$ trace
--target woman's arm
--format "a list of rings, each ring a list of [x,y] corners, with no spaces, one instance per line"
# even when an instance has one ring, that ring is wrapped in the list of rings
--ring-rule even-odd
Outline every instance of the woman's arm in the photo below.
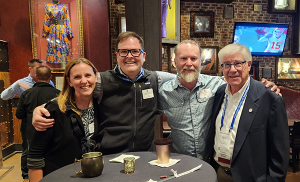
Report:
[[[29,169],[29,174],[30,182],[36,182],[40,181],[43,177],[43,170],[41,169]]]

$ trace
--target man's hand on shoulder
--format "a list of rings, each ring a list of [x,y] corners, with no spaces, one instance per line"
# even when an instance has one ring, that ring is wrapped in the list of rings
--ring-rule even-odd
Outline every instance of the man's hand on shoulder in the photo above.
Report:
[[[280,90],[274,82],[271,82],[264,78],[262,78],[261,82],[266,84],[265,88],[266,87],[267,88],[271,86],[273,87],[270,89],[272,92],[276,90],[275,94],[276,93],[278,95],[282,96],[282,93],[281,95]]]
[[[54,121],[54,119],[49,119],[42,117],[44,116],[49,117],[50,115],[50,114],[47,109],[44,108],[44,105],[43,105],[36,107],[33,112],[32,125],[34,126],[37,131],[46,131],[47,128],[53,127]]]

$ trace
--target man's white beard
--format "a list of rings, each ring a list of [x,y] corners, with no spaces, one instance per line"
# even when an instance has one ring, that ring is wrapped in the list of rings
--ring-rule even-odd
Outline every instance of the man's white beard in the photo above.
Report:
[[[190,82],[191,82],[198,78],[199,71],[193,67],[189,68],[188,68],[185,66],[182,70],[181,69],[179,73],[178,73],[180,77],[184,80],[189,83]],[[194,72],[184,74],[183,72],[185,69],[190,70],[194,70]]]

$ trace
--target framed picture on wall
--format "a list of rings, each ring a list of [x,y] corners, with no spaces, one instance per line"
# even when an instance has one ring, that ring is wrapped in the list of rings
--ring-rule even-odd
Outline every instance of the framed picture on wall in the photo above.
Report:
[[[298,5],[298,0],[268,0],[268,13],[297,13]]]
[[[214,12],[205,12],[199,11],[201,12],[191,11],[190,14],[190,36],[193,37],[214,37]]]
[[[276,80],[291,80],[300,79],[300,56],[284,56],[282,57],[277,57],[276,59],[275,70],[275,74]]]
[[[165,43],[176,44],[180,42],[180,0],[171,0],[173,1],[165,0],[161,0],[161,25],[162,43]],[[170,4],[168,3],[171,2]]]
[[[177,71],[174,60],[175,59],[175,55],[174,51],[175,47],[170,47],[168,50],[169,59],[168,64],[168,71],[171,73],[177,73]]]
[[[29,0],[30,15],[31,37],[33,58],[38,58],[43,61],[43,63],[51,68],[52,73],[63,73],[65,65],[69,60],[84,57],[83,29],[82,14],[82,0],[62,0],[58,1],[44,0]],[[53,9],[55,2],[59,3],[56,10]]]
[[[201,49],[202,47],[200,58],[201,56],[201,73],[205,73],[203,74],[210,73],[218,73],[218,58],[217,53],[218,55],[219,47],[217,46],[201,46]]]

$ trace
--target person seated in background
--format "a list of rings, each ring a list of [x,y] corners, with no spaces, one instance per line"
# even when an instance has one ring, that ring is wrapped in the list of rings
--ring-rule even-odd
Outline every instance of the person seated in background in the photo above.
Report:
[[[217,176],[219,182],[230,182],[235,181],[240,182],[265,181],[280,182],[284,182],[286,176],[289,158],[289,132],[288,123],[284,99],[266,88],[265,85],[255,80],[248,75],[251,68],[252,58],[250,51],[247,47],[235,42],[226,46],[219,51],[218,55],[222,68],[223,74],[228,84],[221,85],[216,92],[215,96],[212,119],[215,124],[214,155],[214,159],[216,163]]]
[[[50,113],[50,117],[56,120],[55,124],[50,128],[45,131],[35,131],[30,148],[28,158],[29,177],[31,182],[36,182],[42,179],[45,175],[66,165],[73,163],[75,158],[81,158],[82,154],[90,150],[84,150],[85,143],[91,142],[98,132],[98,117],[96,99],[93,99],[93,93],[97,80],[97,70],[93,64],[88,60],[84,58],[72,59],[66,66],[62,91],[57,98],[49,102],[45,106]]]
[[[60,91],[49,84],[51,77],[52,77],[50,68],[46,66],[41,66],[37,68],[36,69],[36,77],[38,78],[37,82],[33,85],[33,87],[29,89],[22,93],[20,97],[16,112],[16,117],[19,119],[23,119],[27,120],[26,125],[26,136],[28,147],[28,151],[29,149],[33,134],[35,130],[33,126],[32,125],[32,114],[34,109],[38,106],[47,102],[56,97],[57,97],[60,92]]]

